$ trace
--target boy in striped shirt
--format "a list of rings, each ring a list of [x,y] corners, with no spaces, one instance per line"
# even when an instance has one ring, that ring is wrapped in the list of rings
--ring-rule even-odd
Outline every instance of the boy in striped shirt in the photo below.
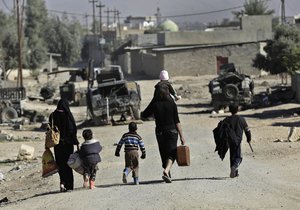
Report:
[[[146,153],[144,144],[141,137],[137,134],[136,129],[137,131],[137,124],[133,122],[131,122],[128,127],[129,128],[129,132],[125,133],[122,137],[118,143],[115,153],[115,156],[119,157],[120,155],[120,151],[123,144],[126,146],[124,146],[125,156],[125,168],[123,171],[123,183],[127,183],[127,178],[128,174],[132,171],[133,181],[134,179],[134,184],[138,185],[139,183],[138,173],[139,163],[139,156],[138,151],[139,147],[142,153],[141,158],[144,159],[146,158]]]

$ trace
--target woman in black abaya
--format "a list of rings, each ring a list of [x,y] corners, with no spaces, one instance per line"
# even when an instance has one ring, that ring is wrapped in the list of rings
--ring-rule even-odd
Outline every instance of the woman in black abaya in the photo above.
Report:
[[[61,99],[58,103],[56,110],[49,116],[49,121],[50,125],[57,126],[60,132],[60,137],[59,144],[54,147],[54,153],[56,162],[59,168],[60,186],[60,191],[63,192],[75,189],[74,188],[74,181],[73,172],[71,168],[67,164],[68,159],[70,155],[74,152],[74,144],[79,148],[79,142],[77,138],[77,129],[74,118],[70,110],[68,101],[65,99]]]

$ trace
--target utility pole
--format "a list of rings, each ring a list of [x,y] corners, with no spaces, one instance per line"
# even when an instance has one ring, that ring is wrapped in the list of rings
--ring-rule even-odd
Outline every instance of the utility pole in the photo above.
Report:
[[[95,36],[96,32],[96,27],[95,12],[95,3],[99,1],[97,0],[90,0],[89,3],[92,3],[93,11],[93,33]]]
[[[286,23],[285,14],[285,0],[281,0],[281,25],[284,25]],[[287,76],[288,76],[287,72],[285,72],[281,74],[282,84],[285,84],[286,86],[287,82]]]
[[[87,12],[84,17],[85,19],[86,29],[86,33],[88,36],[89,32],[88,21],[88,17]]]
[[[104,65],[105,55],[103,51],[103,46],[105,43],[105,39],[103,38],[102,21],[102,8],[106,6],[100,2],[99,5],[97,5],[95,6],[99,8],[99,19],[100,25],[99,30],[100,28],[100,37],[99,41],[100,51],[100,66],[103,67]]]
[[[119,10],[117,10],[117,15],[118,25],[120,40],[122,38],[121,33],[121,29],[120,18],[120,14],[121,14]]]
[[[24,4],[24,0],[23,0],[22,5],[21,12],[20,9],[20,4],[19,0],[16,0],[17,14],[17,22],[18,40],[18,48],[19,46],[18,53],[18,80],[17,84],[21,86],[19,87],[23,87],[23,82],[22,65],[22,52],[23,40],[22,36],[23,26],[23,20]]]
[[[285,0],[281,0],[281,25],[285,24]]]
[[[108,7],[107,6],[107,10],[104,12],[107,13],[107,31],[109,31],[109,15],[110,11]]]
[[[99,15],[100,29],[99,27],[100,31],[100,38],[104,37],[103,36],[102,23],[102,8],[106,6],[103,4],[102,5],[100,0],[99,5],[97,5],[95,6],[99,8]]]

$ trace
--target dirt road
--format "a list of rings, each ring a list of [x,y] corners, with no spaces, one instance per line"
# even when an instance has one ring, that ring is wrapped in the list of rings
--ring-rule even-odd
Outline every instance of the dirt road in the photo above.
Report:
[[[244,139],[242,144],[243,160],[239,170],[240,176],[233,179],[229,178],[229,155],[222,162],[214,150],[215,146],[212,134],[212,130],[221,119],[228,114],[218,115],[212,115],[206,111],[208,107],[209,97],[206,93],[199,98],[192,97],[192,99],[185,98],[178,102],[178,106],[185,137],[191,151],[191,167],[178,167],[176,162],[171,170],[173,181],[170,185],[165,183],[161,180],[162,170],[154,132],[154,121],[148,121],[138,125],[138,132],[143,138],[146,148],[147,156],[145,160],[140,160],[140,185],[136,186],[131,183],[123,185],[121,176],[124,165],[124,157],[114,157],[115,144],[126,130],[128,126],[120,126],[92,127],[93,130],[103,146],[102,159],[97,176],[95,190],[82,190],[82,177],[75,173],[75,191],[68,193],[59,193],[58,175],[56,174],[46,179],[41,178],[41,168],[40,157],[43,151],[43,141],[32,141],[24,143],[35,146],[37,159],[27,165],[32,172],[26,175],[24,171],[20,170],[15,181],[18,185],[10,185],[4,181],[0,182],[1,192],[1,198],[6,196],[5,192],[14,192],[10,203],[0,208],[5,209],[300,209],[300,163],[299,142],[273,142],[278,139],[283,140],[287,138],[290,125],[299,123],[300,117],[296,115],[298,104],[288,104],[264,109],[241,111],[241,115],[245,116],[251,128],[253,136],[253,154]],[[147,105],[153,93],[153,86],[156,81],[150,80],[139,81],[143,95],[143,109]],[[0,158],[4,158],[3,154],[8,152],[11,158],[16,151],[19,145],[25,142],[7,142],[0,145]],[[197,84],[199,88],[198,96],[205,92],[206,79],[200,81],[202,85],[190,78],[180,78],[175,85],[181,86],[184,80],[184,85],[190,85]],[[76,108],[71,108],[74,113],[79,115],[85,112]],[[5,170],[12,168],[13,164],[5,165]],[[4,187],[11,186],[16,188],[5,191]],[[80,135],[82,130],[78,130]]]

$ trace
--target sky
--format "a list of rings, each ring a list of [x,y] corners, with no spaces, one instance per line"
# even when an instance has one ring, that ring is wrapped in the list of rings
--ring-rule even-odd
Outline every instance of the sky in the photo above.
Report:
[[[177,22],[182,22],[186,20],[202,22],[202,23],[215,22],[221,22],[223,18],[233,19],[232,11],[237,11],[241,10],[244,2],[244,0],[101,0],[101,4],[105,5],[103,11],[117,9],[120,13],[120,18],[121,22],[128,16],[153,16],[156,12],[158,6],[163,16],[165,16]],[[74,13],[71,16],[75,17],[83,23],[85,21],[84,16],[86,14],[90,15],[89,20],[93,13],[92,0],[45,0],[47,9],[49,10],[49,14],[59,15],[61,12]],[[285,0],[285,12],[286,16],[294,16],[300,13],[300,0]],[[269,9],[275,9],[275,16],[281,16],[281,0],[268,0]],[[12,5],[13,0],[0,0],[0,9],[8,11],[8,9],[12,9]],[[95,10],[96,15],[100,14],[97,7]],[[95,0],[97,5],[100,3],[100,0]],[[173,17],[176,16],[181,16],[183,15],[188,15],[183,17]],[[103,16],[107,16],[107,13],[103,12]],[[242,7],[235,9],[230,8]],[[226,11],[219,11],[224,10]]]

